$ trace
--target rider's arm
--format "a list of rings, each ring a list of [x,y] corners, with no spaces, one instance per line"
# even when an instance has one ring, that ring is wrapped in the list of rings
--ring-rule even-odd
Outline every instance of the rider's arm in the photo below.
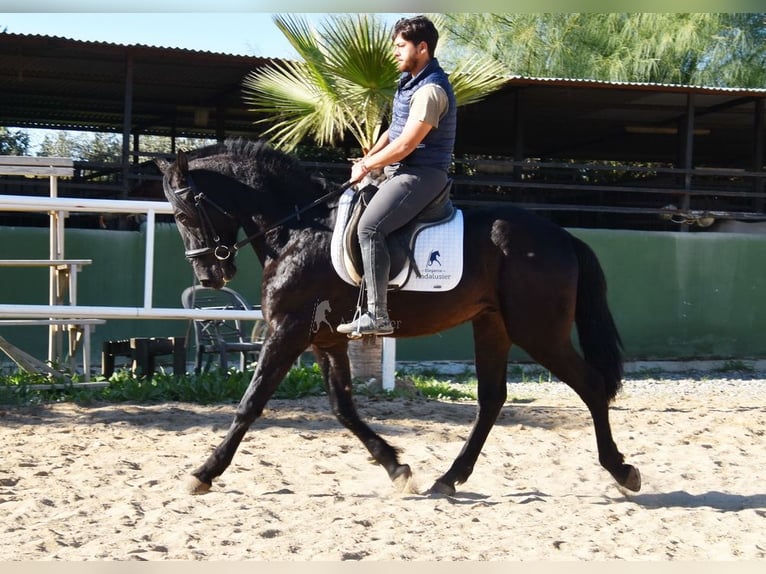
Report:
[[[448,105],[448,100],[446,94],[442,88],[433,84],[429,84],[418,90],[413,96],[409,115],[404,128],[399,137],[392,141],[388,141],[388,130],[383,134],[362,161],[356,163],[352,168],[352,179],[357,176],[356,182],[372,169],[379,168],[400,161],[409,155],[422,141],[432,128],[438,127],[439,120],[446,112]]]
[[[382,149],[389,144],[389,140],[388,129],[386,129],[380,136],[374,145],[366,152],[365,157],[375,153]]]
[[[381,149],[368,155],[364,159],[352,165],[351,181],[356,182],[373,169],[382,167],[400,161],[410,154],[425,137],[433,126],[419,120],[408,119],[400,136]]]

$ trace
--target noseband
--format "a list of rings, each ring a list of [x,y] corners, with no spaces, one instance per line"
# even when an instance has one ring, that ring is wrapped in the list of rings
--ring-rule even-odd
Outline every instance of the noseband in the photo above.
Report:
[[[200,229],[205,239],[206,246],[199,248],[185,251],[186,259],[193,259],[211,254],[220,261],[224,261],[234,257],[240,248],[277,227],[293,219],[300,219],[301,214],[343,192],[353,184],[350,180],[341,185],[338,189],[329,192],[302,208],[295,207],[294,212],[263,229],[229,246],[223,244],[210,219],[208,208],[213,208],[232,220],[236,221],[236,217],[207,196],[204,192],[197,191],[190,173],[186,174],[188,186],[174,190],[170,190],[167,184],[167,177],[163,178],[163,186],[172,192],[173,204],[188,216],[198,220]],[[183,196],[190,193],[194,201],[192,210]]]

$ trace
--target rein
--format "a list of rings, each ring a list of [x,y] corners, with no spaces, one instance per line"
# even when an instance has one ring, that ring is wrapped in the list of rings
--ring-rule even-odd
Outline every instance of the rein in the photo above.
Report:
[[[231,246],[227,246],[220,243],[220,237],[216,233],[205,207],[206,203],[234,221],[235,216],[220,206],[203,192],[195,193],[195,187],[190,175],[187,178],[190,185],[173,191],[176,197],[188,192],[193,193],[194,206],[199,217],[200,225],[208,245],[201,248],[186,251],[185,256],[189,259],[212,253],[218,260],[223,261],[228,259],[235,255],[238,250],[255,239],[265,235],[272,230],[293,219],[300,221],[301,214],[327,201],[333,197],[341,194],[352,184],[351,180],[346,181],[337,189],[327,193],[307,205],[300,208],[295,206],[294,212],[284,217],[261,230],[244,238]]]

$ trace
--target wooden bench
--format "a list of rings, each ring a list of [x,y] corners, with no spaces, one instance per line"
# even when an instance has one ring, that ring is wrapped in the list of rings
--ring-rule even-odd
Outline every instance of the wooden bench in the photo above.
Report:
[[[64,213],[50,211],[50,250],[48,259],[10,259],[0,260],[0,267],[27,267],[46,266],[50,268],[49,283],[49,304],[63,304],[66,298],[71,306],[76,304],[77,284],[77,274],[83,266],[89,264],[91,260],[73,260],[64,258]],[[71,158],[57,157],[0,156],[0,175],[6,175],[24,177],[49,177],[50,198],[58,197],[58,177],[74,177],[74,162]],[[29,319],[30,323],[22,324],[43,324],[49,326],[49,345],[48,358],[51,362],[58,359],[61,352],[61,326],[70,326],[70,351],[75,350],[81,334],[89,358],[85,358],[86,351],[84,347],[84,363],[89,364],[90,330],[95,323],[72,320],[68,320],[62,324],[55,320]],[[69,353],[70,364],[73,364],[73,353]],[[85,369],[86,380],[90,373]],[[19,325],[23,323],[5,323]]]
[[[173,355],[173,375],[183,375],[186,371],[186,350],[184,337],[170,337],[166,338],[134,338],[112,341],[104,341],[102,348],[102,375],[108,379],[113,373],[115,368],[115,356],[129,357],[132,361],[131,368],[134,375],[138,374],[151,378],[155,370],[155,357],[159,355]]]
[[[75,357],[81,345],[83,357],[83,369],[85,380],[89,380],[91,361],[91,333],[95,326],[107,322],[102,319],[84,319],[80,318],[64,319],[17,319],[0,319],[0,326],[24,326],[45,325],[50,328],[50,341],[49,360],[53,361],[63,351],[59,335],[63,330],[68,331],[69,339],[67,357],[71,370],[75,369]],[[85,266],[93,262],[89,259],[0,259],[0,267],[28,268],[39,267],[48,267],[54,272],[54,293],[50,304],[61,305],[65,304],[77,305],[77,279],[79,271]]]

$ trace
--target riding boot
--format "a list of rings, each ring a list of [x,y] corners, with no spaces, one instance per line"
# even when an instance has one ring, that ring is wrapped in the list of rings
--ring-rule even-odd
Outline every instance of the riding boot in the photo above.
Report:
[[[361,251],[364,269],[364,279],[367,296],[367,311],[349,323],[339,325],[336,330],[341,333],[364,335],[389,335],[393,333],[393,326],[388,316],[387,303],[387,290],[390,265],[390,259],[385,239],[379,233],[375,233],[370,237],[360,238]]]

